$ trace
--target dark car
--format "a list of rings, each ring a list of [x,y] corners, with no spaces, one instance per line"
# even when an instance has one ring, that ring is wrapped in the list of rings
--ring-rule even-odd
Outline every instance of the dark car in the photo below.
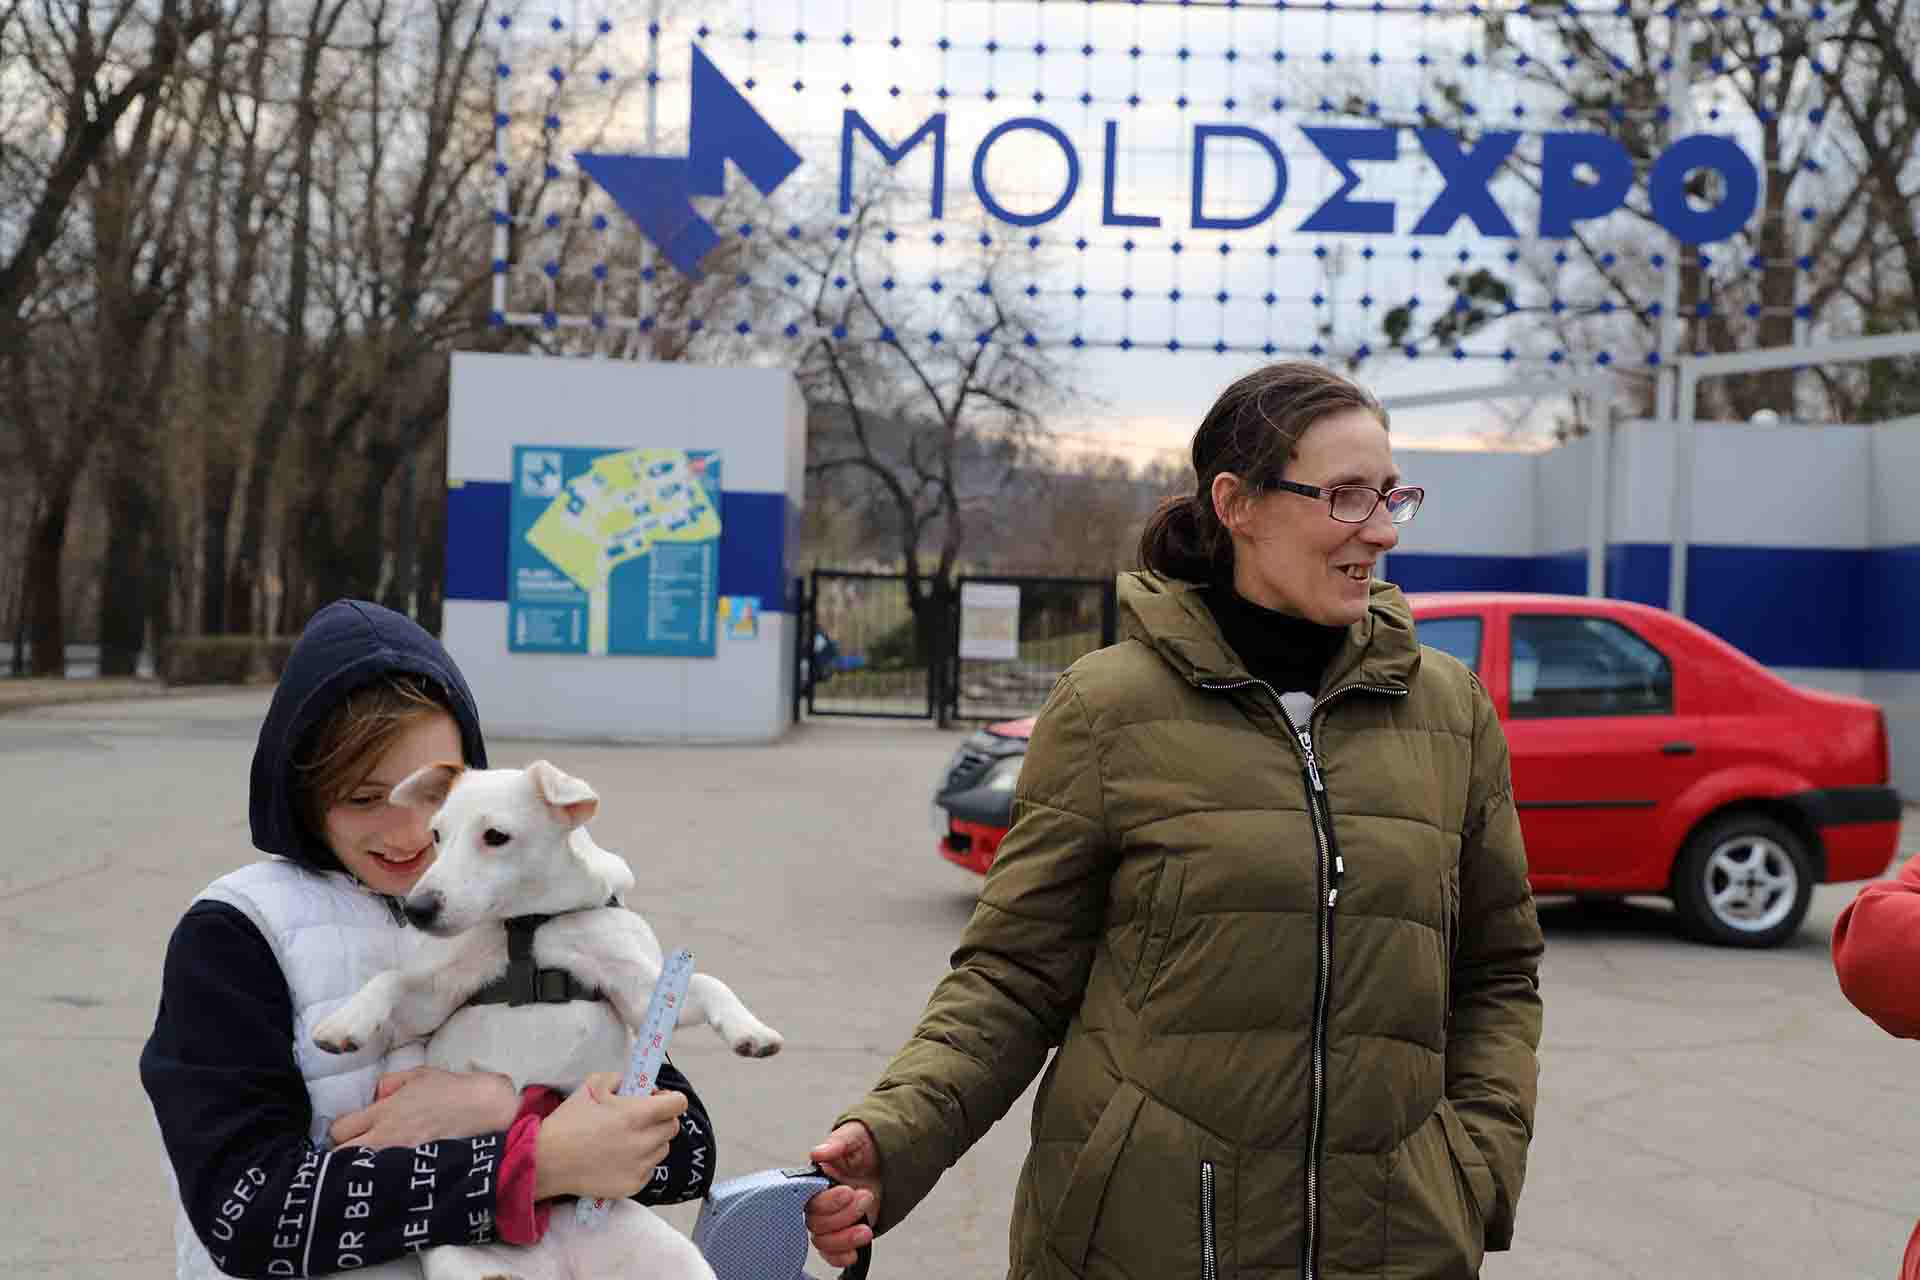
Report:
[[[1515,794],[1535,890],[1598,896],[1659,895],[1672,899],[1690,930],[1707,941],[1749,947],[1778,946],[1799,928],[1817,883],[1871,879],[1884,873],[1897,848],[1902,808],[1892,786],[1885,715],[1871,701],[1794,687],[1710,632],[1665,611],[1628,602],[1573,596],[1433,592],[1409,597],[1423,643],[1451,654],[1476,671],[1494,703],[1510,745]],[[999,723],[970,737],[951,762],[935,797],[941,856],[984,875],[1010,823],[1012,791],[1032,719]]]

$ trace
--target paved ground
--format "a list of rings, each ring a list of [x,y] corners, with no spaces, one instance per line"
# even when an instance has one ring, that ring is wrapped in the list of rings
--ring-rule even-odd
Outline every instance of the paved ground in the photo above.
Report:
[[[1663,907],[1634,904],[1598,913],[1543,903],[1549,941],[1542,1105],[1516,1250],[1488,1263],[1490,1280],[1805,1277],[1890,1280],[1919,1208],[1920,1111],[1907,1097],[1920,1046],[1888,1039],[1838,997],[1824,946],[1828,928],[1853,887],[1823,888],[1795,946],[1754,956],[1680,942]],[[9,979],[0,985],[0,1201],[17,1206],[0,1224],[0,1268],[9,1278],[159,1278],[170,1270],[170,1219],[161,1153],[134,1064],[152,1017],[159,959],[173,920],[199,886],[247,857],[245,773],[265,695],[260,691],[43,707],[0,716],[0,960]],[[911,1026],[971,908],[972,879],[933,857],[927,812],[928,785],[959,737],[921,725],[810,723],[773,748],[494,747],[500,763],[546,754],[597,784],[607,801],[595,835],[662,891],[636,898],[668,946],[689,945],[788,1038],[787,1052],[767,1062],[739,1062],[696,1031],[676,1041],[676,1056],[699,1083],[720,1129],[723,1175],[800,1162],[838,1108],[862,1091]],[[1003,1273],[1005,1216],[1025,1137],[1024,1101],[879,1250],[875,1276],[996,1277]],[[1907,847],[1920,849],[1920,811],[1909,811]]]

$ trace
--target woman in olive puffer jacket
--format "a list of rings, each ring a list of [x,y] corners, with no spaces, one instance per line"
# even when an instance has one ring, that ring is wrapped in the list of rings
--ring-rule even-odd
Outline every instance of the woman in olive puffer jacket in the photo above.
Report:
[[[1166,504],[1142,537],[1146,571],[1121,578],[1122,642],[1077,662],[1058,683],[1037,723],[1016,792],[1014,819],[947,976],[873,1091],[847,1112],[813,1157],[843,1182],[808,1206],[813,1242],[832,1263],[900,1220],[1023,1091],[1057,1046],[1033,1104],[1032,1143],[1012,1208],[1011,1279],[1201,1277],[1239,1280],[1474,1277],[1485,1251],[1509,1245],[1532,1129],[1542,1013],[1536,978],[1542,948],[1512,796],[1505,742],[1487,694],[1459,662],[1418,645],[1405,598],[1371,572],[1424,495],[1398,481],[1379,404],[1354,384],[1315,365],[1286,362],[1246,376],[1223,393],[1193,440],[1198,494]]]

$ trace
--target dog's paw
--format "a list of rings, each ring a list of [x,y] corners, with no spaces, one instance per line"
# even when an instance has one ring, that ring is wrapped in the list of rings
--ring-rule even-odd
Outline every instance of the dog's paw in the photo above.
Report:
[[[783,1046],[784,1040],[780,1033],[764,1024],[754,1022],[749,1027],[739,1030],[729,1038],[733,1051],[742,1057],[765,1058],[777,1054]]]
[[[351,1054],[374,1042],[384,1029],[378,1024],[370,1028],[356,1027],[350,1019],[335,1014],[314,1027],[313,1041],[323,1051],[333,1054]]]

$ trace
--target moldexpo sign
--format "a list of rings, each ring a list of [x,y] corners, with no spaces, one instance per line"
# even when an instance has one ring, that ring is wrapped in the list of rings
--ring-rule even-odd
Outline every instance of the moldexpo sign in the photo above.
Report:
[[[697,277],[699,264],[719,242],[719,235],[693,206],[691,197],[724,195],[724,163],[731,159],[763,195],[771,195],[803,161],[698,47],[693,50],[689,152],[684,158],[579,153],[577,160],[679,270]],[[1357,163],[1401,161],[1406,132],[1438,171],[1444,186],[1410,229],[1413,236],[1448,235],[1463,218],[1485,237],[1516,238],[1522,233],[1492,195],[1491,181],[1522,140],[1520,132],[1490,131],[1469,142],[1443,129],[1301,127],[1298,134],[1342,177],[1342,185],[1293,230],[1317,234],[1393,235],[1399,211],[1394,201],[1366,198]],[[1021,228],[1039,227],[1063,215],[1079,193],[1086,162],[1065,130],[1040,116],[1021,116],[999,122],[981,139],[972,156],[970,180],[979,203],[995,220]],[[1758,205],[1759,169],[1732,138],[1695,134],[1675,140],[1656,158],[1646,177],[1650,207],[1657,223],[1684,244],[1703,244],[1727,238],[1744,226]],[[1243,123],[1194,124],[1187,226],[1204,230],[1245,230],[1269,223],[1285,198],[1289,175],[1287,154],[1273,134]],[[1618,140],[1601,133],[1565,131],[1540,134],[1538,223],[1527,233],[1550,240],[1571,237],[1577,225],[1620,210],[1636,179],[1632,159]],[[898,142],[881,134],[857,109],[844,111],[840,142],[839,208],[851,212],[856,146],[862,142],[892,167],[924,145],[932,150],[931,216],[944,217],[948,113],[936,112]],[[1057,146],[1067,164],[1064,184],[1051,204],[1036,213],[1016,212],[998,200],[987,175],[993,147],[1022,132]],[[1231,146],[1263,154],[1272,168],[1265,202],[1252,214],[1208,214],[1208,161],[1225,156]],[[1157,227],[1161,217],[1121,212],[1115,177],[1121,124],[1107,120],[1100,158],[1101,224],[1118,227]],[[1719,175],[1719,199],[1712,207],[1695,208],[1686,191],[1688,179],[1699,171]]]

